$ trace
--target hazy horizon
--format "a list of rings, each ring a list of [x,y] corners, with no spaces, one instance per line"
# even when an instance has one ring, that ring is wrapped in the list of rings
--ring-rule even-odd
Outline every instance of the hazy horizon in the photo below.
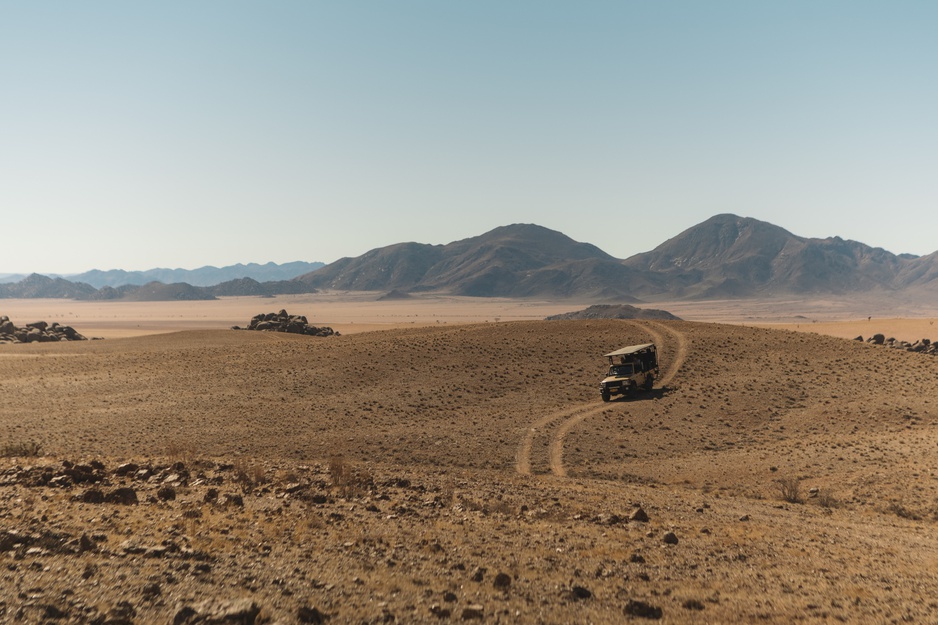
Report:
[[[623,1],[431,3],[221,2],[138,4],[17,3],[0,0],[0,140],[0,202],[9,225],[0,250],[0,274],[75,274],[90,270],[217,267],[247,262],[329,262],[404,241],[443,245],[513,223],[537,223],[623,259],[647,250],[718,213],[732,213],[769,222],[804,238],[839,236],[898,253],[933,254],[938,161],[938,85],[927,78],[938,71],[938,4],[923,1],[746,3],[737,1],[652,3]]]

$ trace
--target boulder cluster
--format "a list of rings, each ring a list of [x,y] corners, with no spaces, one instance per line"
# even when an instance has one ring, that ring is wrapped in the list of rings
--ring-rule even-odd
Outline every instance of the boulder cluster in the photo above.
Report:
[[[88,340],[71,327],[54,323],[50,324],[44,321],[30,323],[23,327],[16,327],[8,316],[0,316],[0,344],[11,343],[50,342]]]
[[[247,328],[242,329],[261,331],[280,332],[324,337],[340,335],[330,327],[318,327],[309,325],[307,318],[301,315],[289,315],[285,309],[277,313],[258,314],[252,318]],[[232,329],[239,330],[243,328],[234,325]]]
[[[911,343],[906,341],[900,341],[891,337],[886,339],[885,335],[877,333],[871,336],[864,341],[870,344],[879,345],[911,352],[933,355],[938,355],[938,343],[934,343],[930,339],[924,338]],[[858,335],[855,340],[863,342],[864,338]]]

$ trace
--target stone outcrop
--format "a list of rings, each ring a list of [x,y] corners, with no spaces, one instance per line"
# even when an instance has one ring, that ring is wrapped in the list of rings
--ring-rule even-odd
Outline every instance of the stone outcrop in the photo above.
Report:
[[[929,339],[923,338],[911,343],[907,341],[901,341],[891,337],[887,338],[882,334],[875,334],[864,341],[873,345],[878,345],[910,352],[927,354],[932,355],[938,355],[938,343],[933,342]],[[864,342],[863,336],[859,336],[854,340]]]
[[[27,324],[23,327],[18,327],[6,316],[0,316],[0,344],[12,343],[50,342],[88,340],[70,326],[61,325],[57,323],[49,323],[42,321]]]
[[[278,313],[259,314],[252,318],[248,327],[243,329],[260,331],[279,332],[325,337],[340,334],[329,327],[320,327],[309,325],[307,318],[301,315],[289,315],[286,310],[282,310]],[[234,325],[232,329],[239,330],[243,328]]]

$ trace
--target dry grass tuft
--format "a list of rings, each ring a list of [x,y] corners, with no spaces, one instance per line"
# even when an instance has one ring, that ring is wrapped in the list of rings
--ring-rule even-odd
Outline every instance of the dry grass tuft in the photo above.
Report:
[[[334,487],[338,490],[340,496],[346,499],[361,495],[374,488],[374,480],[371,474],[365,469],[352,467],[341,454],[330,456],[328,464],[328,471]]]
[[[38,457],[43,455],[42,445],[34,441],[21,441],[23,442],[7,443],[0,447],[0,457]]]
[[[191,464],[195,458],[197,449],[194,442],[177,439],[175,439],[168,442],[166,449],[166,456],[173,462],[181,462],[187,465]]]
[[[338,454],[330,457],[328,463],[328,472],[334,486],[341,488],[346,484],[350,473],[350,469],[343,455]]]
[[[267,483],[269,481],[266,474],[266,469],[260,464],[251,459],[241,457],[236,460],[233,468],[235,481],[241,485],[243,490],[249,490],[253,487]]]

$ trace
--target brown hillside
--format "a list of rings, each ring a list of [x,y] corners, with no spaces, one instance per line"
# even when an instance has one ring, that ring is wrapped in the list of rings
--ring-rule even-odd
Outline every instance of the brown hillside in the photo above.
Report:
[[[686,322],[591,320],[505,323],[382,331],[321,339],[278,334],[208,331],[86,343],[8,346],[0,352],[0,443],[7,452],[36,441],[52,458],[9,459],[0,465],[0,552],[10,555],[0,612],[37,622],[51,614],[68,623],[133,613],[129,622],[198,622],[198,615],[223,611],[205,600],[244,601],[245,621],[318,622],[316,613],[334,622],[481,620],[488,622],[615,622],[660,609],[663,622],[934,621],[938,617],[936,564],[938,359],[845,340],[776,330]],[[661,375],[653,391],[604,405],[596,389],[606,367],[601,355],[621,346],[652,341],[660,344]],[[134,488],[139,504],[96,503],[95,489],[107,496],[120,486]],[[149,469],[144,474],[115,471],[125,459]],[[61,463],[101,460],[83,473]],[[649,514],[647,522],[627,520],[637,505]],[[783,501],[780,479],[793,501]]]

